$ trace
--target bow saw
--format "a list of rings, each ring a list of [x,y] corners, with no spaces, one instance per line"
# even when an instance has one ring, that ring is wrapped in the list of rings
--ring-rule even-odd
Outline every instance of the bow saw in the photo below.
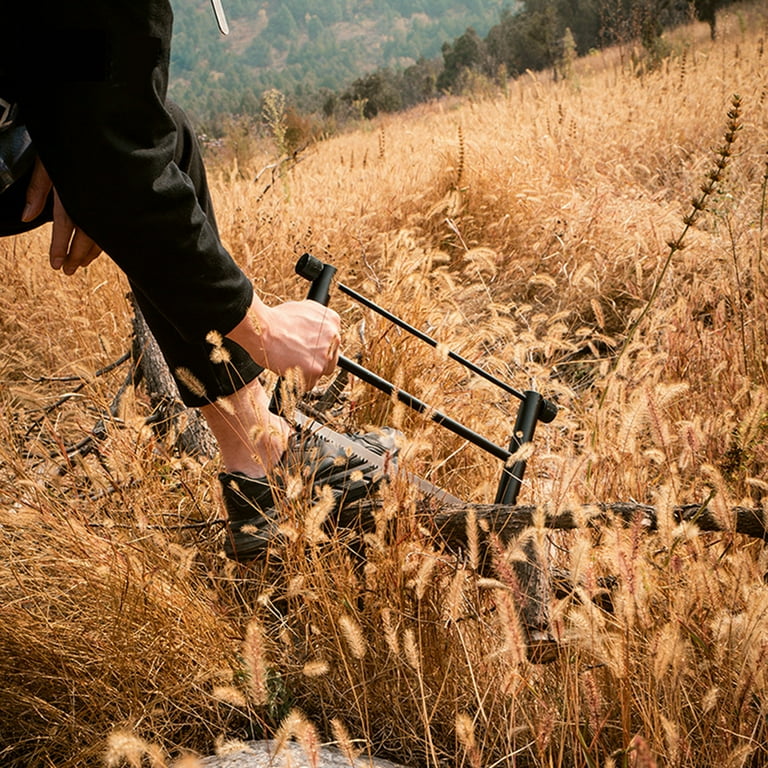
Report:
[[[338,367],[391,397],[395,397],[411,409],[426,416],[436,423],[463,438],[497,459],[502,460],[503,464],[494,504],[516,504],[526,466],[524,458],[510,461],[523,445],[532,442],[537,423],[550,423],[557,415],[557,406],[534,390],[520,391],[454,352],[448,351],[447,356],[477,375],[485,379],[520,401],[513,433],[508,448],[500,446],[345,356],[339,355]],[[306,252],[299,259],[295,267],[296,274],[311,282],[307,297],[324,305],[329,303],[331,285],[337,269]],[[300,404],[294,418],[302,427],[315,431],[326,440],[383,469],[385,458],[365,448],[301,411]],[[342,283],[336,282],[337,289],[351,298],[432,347],[437,348],[438,342],[413,326]],[[406,478],[426,495],[448,504],[464,503],[443,489],[416,475],[407,474]],[[281,412],[282,386],[278,380],[269,407],[274,412]]]

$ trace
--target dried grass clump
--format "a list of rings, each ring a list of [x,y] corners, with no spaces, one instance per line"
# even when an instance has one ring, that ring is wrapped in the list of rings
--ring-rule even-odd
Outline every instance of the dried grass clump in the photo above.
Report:
[[[165,527],[158,531],[143,494],[155,494],[154,503],[171,511],[180,501],[151,481],[142,488],[123,489],[119,503],[74,501],[78,489],[66,487],[66,479],[58,489],[45,491],[24,483],[12,508],[5,508],[0,516],[2,569],[0,580],[3,619],[0,631],[0,697],[3,709],[2,752],[4,765],[56,764],[62,766],[96,764],[108,753],[118,766],[119,745],[145,743],[155,765],[166,765],[170,755],[180,749],[207,751],[215,738],[225,731],[252,733],[260,727],[245,686],[240,644],[230,623],[223,620],[232,606],[223,603],[212,572],[205,566],[205,542],[195,549],[167,529],[169,514],[165,513]],[[119,524],[121,501],[144,523]],[[133,734],[127,742],[114,733]],[[4,484],[3,495],[8,499],[9,487]]]

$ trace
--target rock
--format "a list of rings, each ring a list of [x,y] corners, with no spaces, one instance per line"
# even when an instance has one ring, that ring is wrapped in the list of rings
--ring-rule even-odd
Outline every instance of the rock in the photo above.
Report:
[[[344,755],[342,751],[334,747],[324,746],[319,747],[315,763],[301,745],[295,742],[287,742],[280,751],[275,754],[276,742],[272,740],[263,740],[244,743],[239,745],[232,751],[227,750],[224,754],[197,759],[194,764],[200,768],[405,768],[405,767],[383,759],[366,757],[362,755],[353,760]]]

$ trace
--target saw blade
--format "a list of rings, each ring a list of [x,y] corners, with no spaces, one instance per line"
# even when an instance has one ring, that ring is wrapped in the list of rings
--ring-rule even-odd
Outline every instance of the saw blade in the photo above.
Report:
[[[229,34],[229,26],[222,5],[221,0],[211,0],[213,9],[220,32],[224,35]]]
[[[448,492],[425,479],[401,469],[394,464],[385,456],[379,455],[358,442],[343,434],[335,431],[297,410],[294,415],[294,420],[304,429],[353,454],[385,472],[385,464],[390,463],[386,470],[391,475],[394,467],[397,474],[419,489],[423,493],[446,505],[464,505],[465,503]]]

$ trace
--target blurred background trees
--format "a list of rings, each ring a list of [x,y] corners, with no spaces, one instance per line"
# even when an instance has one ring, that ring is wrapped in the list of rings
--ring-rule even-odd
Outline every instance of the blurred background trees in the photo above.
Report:
[[[552,70],[553,78],[569,76],[567,61],[612,44],[631,48],[630,65],[646,69],[656,67],[671,51],[663,36],[667,28],[696,19],[708,23],[712,39],[716,36],[717,10],[730,0],[529,0],[457,3],[453,0],[428,0],[406,3],[393,0],[374,4],[344,0],[329,0],[318,8],[302,0],[251,4],[236,0],[227,3],[233,34],[226,38],[219,37],[207,6],[190,0],[179,0],[176,16],[171,93],[189,111],[207,135],[219,134],[224,117],[240,116],[257,121],[263,106],[263,93],[275,89],[284,93],[292,110],[323,123],[318,132],[331,132],[348,118],[372,118],[381,113],[398,111],[442,96],[504,85],[504,81],[527,71]]]

